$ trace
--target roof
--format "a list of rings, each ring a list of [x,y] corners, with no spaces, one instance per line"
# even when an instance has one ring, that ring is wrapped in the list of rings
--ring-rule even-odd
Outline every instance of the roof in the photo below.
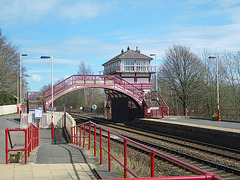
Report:
[[[134,60],[132,59],[137,60],[152,60],[152,58],[146,55],[142,54],[138,51],[134,51],[130,49],[128,50],[127,51],[120,54],[111,59],[103,64],[101,65],[103,66],[108,65],[106,64],[112,63],[119,60]]]

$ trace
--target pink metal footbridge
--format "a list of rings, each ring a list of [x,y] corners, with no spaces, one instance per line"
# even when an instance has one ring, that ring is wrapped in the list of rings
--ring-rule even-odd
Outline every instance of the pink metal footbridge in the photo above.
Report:
[[[53,89],[53,101],[62,96],[63,95],[75,90],[85,88],[98,88],[111,89],[117,91],[126,95],[131,98],[136,102],[138,103],[141,108],[144,100],[146,100],[144,91],[141,90],[136,87],[132,84],[126,81],[120,77],[115,75],[72,75],[54,86]],[[29,92],[28,95],[28,99],[32,99],[37,97],[40,95],[42,95],[44,102],[45,107],[47,110],[49,106],[52,102],[52,90],[51,88],[43,92]],[[160,98],[160,106],[167,108],[166,104]]]

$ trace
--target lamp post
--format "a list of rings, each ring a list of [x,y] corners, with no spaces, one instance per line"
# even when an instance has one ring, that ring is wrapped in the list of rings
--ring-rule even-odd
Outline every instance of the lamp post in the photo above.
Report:
[[[51,102],[53,108],[53,56],[41,56],[41,59],[51,59],[51,82],[52,96],[52,104]]]
[[[20,90],[19,98],[19,102],[21,105],[22,101],[22,56],[29,56],[26,54],[20,54],[20,73],[19,78],[20,76],[20,85],[18,86],[20,86],[19,90]]]
[[[155,79],[155,84],[156,82],[155,86],[156,86],[155,88],[157,92],[157,57],[156,54],[150,54],[150,56],[155,56],[155,69],[156,67],[155,72],[156,70]]]
[[[218,56],[209,56],[209,58],[213,58],[216,59],[216,76],[217,86],[216,84],[217,88],[217,114],[218,112],[217,116],[219,122],[220,120],[220,114],[219,99],[219,90],[218,75]]]

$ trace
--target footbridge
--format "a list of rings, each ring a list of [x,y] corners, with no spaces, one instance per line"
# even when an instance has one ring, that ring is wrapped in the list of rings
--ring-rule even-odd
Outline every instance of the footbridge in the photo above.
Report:
[[[162,99],[160,95],[156,92],[151,92],[151,91],[147,93],[137,88],[137,87],[116,75],[72,75],[54,86],[53,87],[53,99],[52,96],[52,90],[51,88],[43,92],[28,92],[28,99],[30,100],[38,98],[43,100],[45,108],[47,109],[53,101],[67,93],[80,89],[87,88],[103,88],[106,90],[111,90],[124,95],[129,98],[139,107],[144,111],[145,108],[147,115],[150,111],[146,109],[155,109],[152,107],[159,107],[164,108],[165,111],[168,111],[168,108],[166,104]]]

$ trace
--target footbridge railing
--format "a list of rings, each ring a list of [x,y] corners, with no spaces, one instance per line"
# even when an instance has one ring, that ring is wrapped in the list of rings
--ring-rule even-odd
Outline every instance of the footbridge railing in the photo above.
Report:
[[[57,84],[53,87],[53,100],[54,100],[66,93],[73,91],[77,89],[94,87],[105,88],[113,89],[121,92],[125,94],[126,94],[134,99],[140,104],[142,103],[144,96],[144,92],[137,88],[135,86],[121,78],[121,77],[113,75],[73,75],[68,78]],[[52,99],[51,98],[52,92],[51,88],[43,92],[44,97],[45,101],[45,106],[47,107],[52,103]]]

